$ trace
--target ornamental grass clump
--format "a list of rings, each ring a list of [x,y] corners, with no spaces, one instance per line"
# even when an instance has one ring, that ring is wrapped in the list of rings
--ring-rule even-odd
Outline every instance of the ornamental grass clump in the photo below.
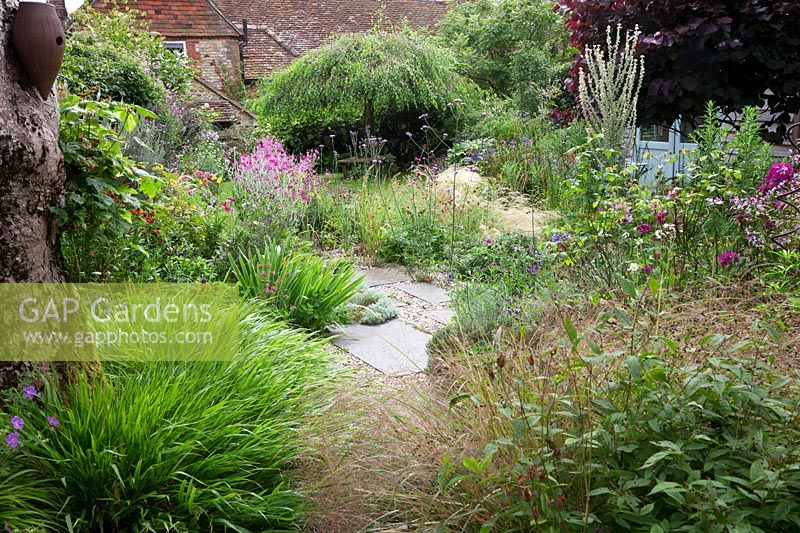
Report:
[[[434,505],[451,505],[442,513],[442,530],[529,531],[796,531],[800,526],[800,431],[797,381],[762,362],[783,349],[781,336],[760,320],[729,335],[699,329],[678,330],[663,317],[664,294],[656,282],[642,287],[628,281],[629,304],[572,305],[552,309],[537,322],[529,322],[535,341],[528,344],[498,330],[488,354],[452,347],[442,355],[440,367],[452,375],[454,384],[450,400],[452,423],[462,424],[464,439],[453,438],[464,449],[451,452],[442,458]],[[465,445],[466,436],[483,442]]]
[[[273,310],[282,318],[295,325],[314,331],[320,331],[332,324],[342,315],[342,308],[357,292],[363,278],[356,275],[351,263],[345,260],[328,261],[308,253],[299,252],[269,240],[262,252],[241,253],[235,257],[229,257],[232,272],[239,284],[242,296],[255,300],[263,304],[262,309]]]
[[[46,386],[37,399],[14,403],[14,414],[25,420],[17,448],[0,451],[0,515],[13,531],[209,531],[214,530],[247,531],[287,530],[298,528],[300,500],[285,477],[306,447],[299,433],[306,419],[317,414],[334,375],[318,340],[268,319],[249,306],[242,313],[239,356],[230,362],[142,363],[108,364],[103,378],[90,383],[80,377],[64,396],[55,386]]]
[[[279,235],[295,231],[303,219],[308,206],[321,184],[321,179],[314,170],[318,159],[318,153],[313,151],[298,157],[289,154],[281,142],[269,138],[259,141],[252,153],[242,155],[234,171],[233,180],[234,195],[230,203],[244,221],[250,224],[257,233],[264,235]]]

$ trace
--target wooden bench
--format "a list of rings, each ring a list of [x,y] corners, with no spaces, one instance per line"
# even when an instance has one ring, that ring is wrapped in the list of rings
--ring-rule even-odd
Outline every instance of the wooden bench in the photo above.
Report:
[[[351,157],[337,160],[337,164],[342,166],[342,173],[344,177],[348,177],[349,173],[349,169],[356,165],[361,164],[371,164],[375,161],[378,161],[382,163],[387,159],[382,155],[375,158],[357,157]]]

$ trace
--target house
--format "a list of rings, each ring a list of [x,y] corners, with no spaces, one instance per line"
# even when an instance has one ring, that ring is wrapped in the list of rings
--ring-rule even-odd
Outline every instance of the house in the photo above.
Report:
[[[691,129],[679,118],[670,125],[650,125],[637,128],[633,154],[633,160],[644,168],[644,181],[653,181],[659,176],[672,179],[687,170],[687,155],[697,147],[692,138]],[[784,160],[800,152],[800,113],[788,127],[785,139],[773,141],[772,152],[777,161]],[[765,106],[759,110],[759,120],[764,124],[773,124],[774,117]],[[733,114],[727,118],[735,122],[741,119],[741,114]]]
[[[406,21],[414,28],[432,27],[446,14],[449,0],[129,0],[119,7],[138,10],[151,29],[163,36],[167,47],[188,56],[197,70],[192,92],[196,103],[209,105],[218,112],[218,122],[225,124],[253,121],[253,117],[236,99],[237,90],[244,86],[252,89],[260,79],[309,51],[325,44],[332,34],[366,32],[375,27]],[[95,9],[104,10],[112,3],[108,0],[95,0],[90,3]],[[63,9],[63,0],[47,0]]]
[[[243,78],[247,84],[252,84],[277,69],[287,66],[292,60],[324,44],[332,34],[361,33],[366,32],[378,25],[384,25],[406,21],[414,28],[432,27],[442,19],[448,10],[449,4],[448,0],[216,0],[219,9],[229,17],[246,38],[243,50]]]

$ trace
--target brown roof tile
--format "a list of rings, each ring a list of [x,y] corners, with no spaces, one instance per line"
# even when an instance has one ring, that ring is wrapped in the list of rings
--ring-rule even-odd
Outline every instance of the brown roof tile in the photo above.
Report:
[[[415,28],[434,26],[447,12],[449,5],[448,0],[215,0],[216,4],[229,20],[241,28],[243,18],[248,20],[248,43],[245,49],[245,78],[249,80],[258,79],[275,69],[287,65],[292,59],[324,44],[332,33],[360,33],[368,31],[379,23],[396,23],[406,19]]]
[[[244,76],[246,80],[254,80],[259,79],[268,73],[286,66],[298,55],[295,51],[281,44],[269,30],[254,30],[249,33],[247,43],[243,50],[244,70]]]
[[[176,39],[190,37],[198,38],[207,37],[239,37],[240,33],[222,14],[215,9],[215,5],[208,0],[130,0],[125,4],[120,4],[122,9],[131,8],[143,12],[151,30],[160,33],[166,38]],[[103,1],[98,1],[93,4],[96,9],[103,10],[108,8]]]

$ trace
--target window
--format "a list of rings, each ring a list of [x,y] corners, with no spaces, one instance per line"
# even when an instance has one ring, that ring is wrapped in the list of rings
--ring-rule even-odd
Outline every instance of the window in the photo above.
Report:
[[[185,41],[167,41],[163,43],[166,48],[171,51],[177,55],[186,55],[186,45]]]
[[[650,124],[652,125],[647,125],[641,127],[641,140],[653,142],[669,142],[670,138],[670,128],[663,125]]]

